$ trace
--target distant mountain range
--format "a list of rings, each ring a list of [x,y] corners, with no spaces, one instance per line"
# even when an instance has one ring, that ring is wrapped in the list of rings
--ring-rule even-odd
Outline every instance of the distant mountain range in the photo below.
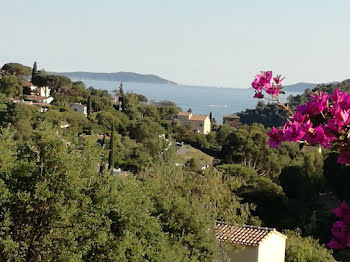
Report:
[[[289,92],[304,92],[307,88],[312,89],[316,87],[318,85],[314,83],[309,83],[301,82],[296,84],[288,85],[284,86],[284,89],[282,90]]]
[[[177,83],[160,77],[152,74],[141,74],[130,72],[103,73],[83,72],[48,72],[49,74],[65,76],[70,78],[74,80],[89,80],[112,81],[135,82],[146,83],[169,84],[177,85]]]

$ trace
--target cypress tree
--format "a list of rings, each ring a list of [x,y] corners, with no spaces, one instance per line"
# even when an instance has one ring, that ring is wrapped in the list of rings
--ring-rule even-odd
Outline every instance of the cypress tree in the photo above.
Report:
[[[32,78],[38,73],[37,68],[37,64],[35,61],[33,66],[32,73]]]
[[[104,160],[105,162],[104,154],[104,153],[103,153],[101,162],[100,167],[100,172],[101,174],[104,170],[105,166]],[[104,133],[103,138],[101,145],[101,146],[103,150],[103,152],[105,151],[104,150],[106,146],[106,136]]]
[[[114,124],[112,124],[112,126],[110,138],[110,143],[109,160],[109,169],[112,169],[114,165]]]
[[[88,118],[91,116],[92,108],[91,94],[90,96],[89,94],[88,101],[87,110],[87,114]]]
[[[119,88],[119,101],[121,102],[121,106],[123,107],[125,100],[125,95],[123,89],[123,84],[121,80]]]

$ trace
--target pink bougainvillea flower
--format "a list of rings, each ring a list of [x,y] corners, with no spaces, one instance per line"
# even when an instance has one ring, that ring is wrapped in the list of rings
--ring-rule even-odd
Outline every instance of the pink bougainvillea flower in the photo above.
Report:
[[[262,92],[256,92],[254,96],[254,98],[256,98],[260,99],[264,98],[264,96]]]
[[[336,215],[336,216],[340,218],[344,218],[344,219],[348,217],[350,217],[350,207],[344,202],[342,202],[339,207],[336,208],[331,211]],[[350,222],[350,220],[348,221],[345,222]]]
[[[348,151],[340,153],[337,159],[337,163],[345,165],[343,164],[350,164],[350,151]],[[349,219],[350,221],[350,216]]]
[[[323,126],[318,126],[314,128],[310,128],[306,134],[305,135],[304,139],[311,143],[317,143],[322,144],[326,140],[324,131],[322,127]]]
[[[274,148],[278,147],[281,143],[283,141],[282,130],[278,130],[274,126],[270,132],[267,132],[268,137],[269,137],[268,142],[269,146]]]
[[[304,105],[300,105],[296,106],[296,113],[299,113],[303,115],[306,114],[308,114],[308,107],[305,103]]]
[[[307,107],[307,112],[314,115],[320,114],[322,112],[327,108],[329,107],[328,96],[328,94],[321,91],[319,91],[314,94],[309,96],[313,98],[313,102],[312,100],[308,101],[306,105]]]
[[[300,123],[304,123],[307,118],[308,118],[308,115],[306,114],[301,114],[300,112],[296,112],[293,116],[293,120],[298,122]]]
[[[330,96],[330,97],[335,104],[341,103],[344,99],[346,97],[346,93],[345,92],[341,92],[337,89],[335,89],[333,94],[331,95]]]
[[[339,103],[342,109],[345,110],[350,110],[350,93],[346,95],[345,95],[342,101]]]
[[[272,84],[269,83],[265,84],[265,87],[264,85],[266,93],[270,94],[272,97],[276,97],[280,92],[280,91],[279,87],[275,85],[270,85]]]
[[[345,222],[341,220],[337,220],[333,225],[331,231],[334,237],[342,242],[346,242],[348,237],[349,231],[347,230],[347,226]]]
[[[256,74],[254,81],[252,82],[252,86],[255,90],[260,91],[262,91],[263,84],[261,84],[261,79],[262,77],[259,73],[257,76]]]
[[[345,123],[336,118],[332,118],[328,120],[326,126],[330,129],[334,131],[339,132],[343,127]]]
[[[273,79],[277,85],[280,85],[281,83],[285,78],[286,77],[281,78],[281,75],[277,75],[277,76],[273,78]]]
[[[332,249],[339,250],[345,248],[345,243],[341,243],[340,241],[335,239],[331,239],[331,240],[327,245],[328,247]]]
[[[299,122],[295,122],[287,121],[282,130],[283,130],[283,136],[284,140],[294,142],[296,142],[302,139],[306,133],[303,127]]]
[[[260,81],[262,85],[267,84],[265,83],[270,83],[272,76],[272,71],[265,71],[261,72],[261,79]]]

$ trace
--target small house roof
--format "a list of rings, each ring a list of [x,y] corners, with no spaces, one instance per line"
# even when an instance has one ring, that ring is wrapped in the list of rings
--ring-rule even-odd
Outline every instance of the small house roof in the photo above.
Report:
[[[48,97],[41,96],[35,95],[27,95],[26,100],[37,101],[47,99]]]
[[[225,115],[222,117],[226,118],[230,118],[239,119],[240,117],[238,115],[234,114],[228,114],[230,115]]]
[[[272,234],[275,233],[283,237],[288,238],[273,228],[262,227],[250,226],[245,225],[243,226],[233,226],[227,225],[221,222],[217,222],[215,227],[216,237],[218,241],[227,244],[235,245],[254,246],[260,246],[258,245]]]
[[[193,113],[189,112],[180,112],[176,115],[181,116],[189,116]]]
[[[74,105],[84,107],[86,106],[80,103],[73,103],[72,106]]]
[[[205,115],[192,115],[192,118],[191,116],[190,121],[203,121],[207,118],[209,117]]]

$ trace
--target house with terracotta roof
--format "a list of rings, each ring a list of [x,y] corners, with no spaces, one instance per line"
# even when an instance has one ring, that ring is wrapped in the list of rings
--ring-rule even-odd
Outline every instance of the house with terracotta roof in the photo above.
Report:
[[[190,125],[193,129],[195,131],[203,134],[207,134],[210,133],[211,129],[211,125],[209,117],[204,115],[193,115],[192,112],[179,112],[177,115],[177,119],[184,125]]]
[[[223,116],[223,124],[225,124],[229,125],[233,127],[238,127],[240,124],[240,117],[238,115],[234,114],[231,114]]]
[[[272,228],[249,226],[231,226],[217,221],[215,229],[216,238],[222,246],[225,254],[229,261],[246,262],[284,262],[285,258],[285,249],[287,237],[276,230],[277,229]]]
[[[41,87],[33,85],[31,82],[27,82],[26,85],[27,89],[28,87],[30,91],[30,94],[24,98],[28,101],[32,101],[35,103],[45,103],[50,104],[53,100],[54,99],[50,96],[51,90],[48,86],[43,86]]]
[[[74,112],[83,113],[86,117],[87,115],[87,106],[83,105],[80,103],[75,103],[71,105],[71,109],[72,108]]]

